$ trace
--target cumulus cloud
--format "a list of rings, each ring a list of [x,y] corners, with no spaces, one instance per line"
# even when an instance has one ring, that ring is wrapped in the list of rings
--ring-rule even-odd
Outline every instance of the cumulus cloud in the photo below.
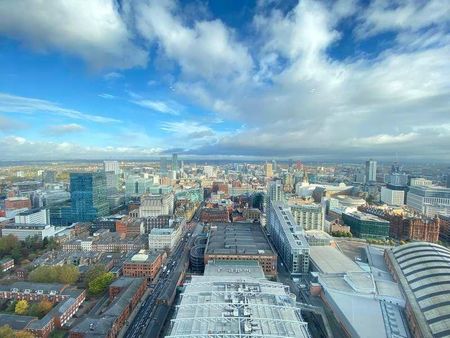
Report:
[[[0,93],[0,112],[7,113],[47,113],[73,119],[84,120],[100,123],[108,123],[121,122],[118,120],[113,118],[83,113],[79,111],[62,107],[56,103],[50,101],[13,95],[5,93]]]
[[[74,133],[78,133],[84,131],[85,129],[84,127],[80,125],[75,123],[70,124],[56,125],[48,127],[45,132],[53,136],[60,136]]]
[[[116,2],[112,0],[92,0],[88,1],[76,0],[43,2],[38,0],[18,0],[10,1],[0,1],[0,34],[15,38],[34,50],[42,52],[53,51],[58,51],[79,57],[85,61],[93,68],[108,68],[112,67],[120,69],[146,65],[148,53],[136,43],[132,33],[121,16]]]

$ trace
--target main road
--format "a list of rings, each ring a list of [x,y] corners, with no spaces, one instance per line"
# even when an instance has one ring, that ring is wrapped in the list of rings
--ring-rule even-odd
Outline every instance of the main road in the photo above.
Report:
[[[201,225],[197,223],[198,215],[196,214],[192,223],[189,223],[188,227],[184,230],[183,236],[175,248],[169,256],[165,264],[166,268],[164,271],[161,270],[156,283],[153,287],[153,290],[146,299],[142,302],[141,307],[131,323],[125,335],[126,338],[150,337],[157,337],[163,326],[169,312],[173,295],[176,291],[177,284],[181,274],[185,272],[187,268],[189,259],[189,251],[192,247],[195,236],[201,232]]]

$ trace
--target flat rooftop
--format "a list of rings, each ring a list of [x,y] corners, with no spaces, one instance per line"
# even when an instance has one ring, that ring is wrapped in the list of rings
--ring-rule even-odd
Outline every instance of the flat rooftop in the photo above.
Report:
[[[300,310],[290,292],[288,287],[280,283],[237,273],[225,275],[221,271],[233,269],[245,269],[246,263],[230,264],[232,263],[231,262],[213,262],[214,267],[206,266],[205,276],[193,276],[191,283],[186,286],[181,302],[176,308],[176,313],[172,323],[172,330],[166,337],[170,338],[181,337],[206,337],[211,338],[228,336],[237,338],[243,337],[303,338],[310,337],[307,327],[307,323],[303,320]],[[264,274],[259,266],[260,275]],[[249,266],[250,270],[256,267]]]
[[[268,241],[268,240],[259,224],[249,223],[213,223],[217,227],[212,227],[205,251],[205,255],[217,254],[238,255],[275,255],[274,251]]]
[[[363,272],[363,269],[357,264],[349,258],[342,253],[339,249],[329,246],[310,246],[310,259],[313,265],[317,268],[319,272],[327,274],[334,273],[359,272]]]

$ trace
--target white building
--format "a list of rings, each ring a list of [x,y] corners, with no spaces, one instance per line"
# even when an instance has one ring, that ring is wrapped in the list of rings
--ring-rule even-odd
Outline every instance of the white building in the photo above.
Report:
[[[178,226],[173,228],[153,228],[150,232],[148,236],[149,246],[149,250],[156,250],[154,251],[161,250],[167,248],[171,250],[176,246],[182,235],[182,226]]]
[[[139,217],[150,217],[164,215],[173,215],[174,205],[174,193],[166,193],[168,194],[152,195],[145,195],[141,197],[141,204],[139,208]]]
[[[114,174],[118,175],[120,174],[120,170],[119,163],[118,161],[104,161],[104,171],[107,172],[114,172]]]
[[[404,205],[405,195],[405,191],[403,190],[397,190],[391,189],[388,187],[382,187],[381,190],[381,202],[385,203],[389,205],[398,206]]]
[[[410,181],[410,186],[432,186],[432,181],[424,178],[411,178]]]
[[[268,220],[267,225],[272,242],[274,244],[279,255],[282,260],[286,265],[290,273],[295,275],[300,274],[307,273],[309,268],[309,246],[305,237],[304,229],[297,225],[288,206],[282,202],[275,202],[270,202]]]
[[[49,213],[48,209],[42,209],[40,210],[28,210],[20,213],[15,216],[15,223],[24,224],[49,224]]]
[[[407,205],[413,209],[429,217],[433,217],[438,214],[446,216],[450,216],[450,188],[448,188],[437,186],[411,186],[409,191],[407,195]]]
[[[9,236],[7,235],[12,235],[16,236],[20,240],[24,240],[28,237],[33,237],[38,236],[42,241],[45,237],[49,238],[54,236],[56,231],[54,226],[49,225],[45,224],[19,224],[10,224],[6,225],[2,230],[2,237]]]
[[[205,176],[210,177],[215,177],[214,168],[213,166],[205,166],[203,167],[203,171],[205,175]]]
[[[296,204],[290,205],[291,211],[297,224],[305,230],[324,230],[325,216],[324,207],[320,204],[311,203],[307,204]]]

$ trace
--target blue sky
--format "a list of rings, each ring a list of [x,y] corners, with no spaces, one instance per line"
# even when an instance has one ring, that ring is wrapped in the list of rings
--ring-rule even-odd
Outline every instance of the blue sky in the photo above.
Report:
[[[278,1],[198,1],[150,0],[120,1],[104,0],[52,2],[25,0],[5,0],[0,3],[0,159],[9,160],[61,159],[150,158],[175,151],[186,157],[297,157],[305,159],[362,159],[368,157],[384,159],[450,160],[450,2],[443,0],[417,1],[398,0]]]

